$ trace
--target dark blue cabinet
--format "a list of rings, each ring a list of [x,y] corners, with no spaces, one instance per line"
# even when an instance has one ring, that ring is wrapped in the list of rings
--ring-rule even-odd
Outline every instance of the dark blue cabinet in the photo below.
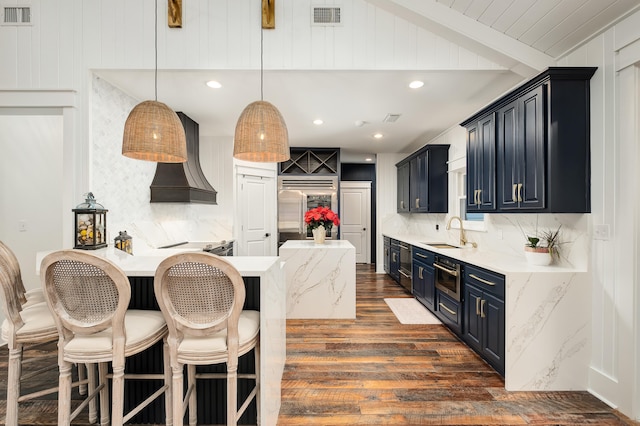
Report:
[[[390,247],[389,270],[389,274],[396,282],[400,282],[400,252],[399,241],[394,239],[390,239]]]
[[[448,183],[447,166],[449,145],[434,145],[425,146],[397,164],[398,188],[398,196],[397,213],[446,213],[448,209]]]
[[[487,116],[483,117],[467,126],[467,211],[474,212],[490,212],[496,209],[495,189],[496,185],[496,149],[495,126],[495,114],[491,113]]]
[[[433,265],[434,257],[433,253],[414,246],[412,257],[412,284],[414,297],[431,311],[435,310],[434,302],[435,294],[435,273]]]
[[[590,80],[597,69],[592,67],[551,67],[518,88],[494,102],[461,124],[467,129],[467,207],[469,211],[489,212],[590,213]]]
[[[401,164],[397,165],[397,213],[408,213],[410,208],[410,166],[409,161]]]
[[[390,259],[391,255],[390,244],[390,237],[383,236],[384,241],[383,246],[384,247],[383,262],[383,270],[384,268],[385,273],[390,274]]]
[[[539,210],[545,208],[545,174],[546,170],[545,157],[545,125],[544,110],[546,89],[547,85],[543,85],[521,95],[518,99],[499,109],[497,123],[497,135],[498,147],[497,151],[499,199],[499,209],[505,211],[518,209],[523,210]]]
[[[463,338],[465,342],[495,368],[500,374],[504,375],[505,365],[505,315],[504,290],[505,282],[503,276],[474,266],[465,265],[464,278],[464,329]]]

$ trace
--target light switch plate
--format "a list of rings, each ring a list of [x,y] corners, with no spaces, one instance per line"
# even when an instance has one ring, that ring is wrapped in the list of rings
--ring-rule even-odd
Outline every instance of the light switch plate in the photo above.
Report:
[[[594,239],[597,240],[609,240],[610,238],[610,228],[609,224],[599,224],[594,226]]]

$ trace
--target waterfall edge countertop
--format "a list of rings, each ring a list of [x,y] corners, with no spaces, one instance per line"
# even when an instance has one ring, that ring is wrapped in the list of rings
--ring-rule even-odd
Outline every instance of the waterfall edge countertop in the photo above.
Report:
[[[285,261],[284,268],[287,286],[287,318],[306,319],[356,319],[356,284],[355,269],[356,259],[355,248],[348,240],[326,240],[324,244],[316,244],[312,241],[306,240],[288,240],[279,249],[280,258]]]
[[[257,277],[260,281],[260,344],[261,393],[260,416],[263,424],[269,426],[277,424],[281,398],[281,382],[286,356],[286,289],[284,272],[280,258],[276,256],[232,256],[222,258],[236,267],[243,277]],[[105,258],[117,265],[130,277],[153,277],[158,265],[167,257],[174,254],[202,250],[200,249],[152,249],[138,254],[130,255],[111,246],[89,252]],[[39,275],[42,259],[52,251],[36,253],[36,268]]]

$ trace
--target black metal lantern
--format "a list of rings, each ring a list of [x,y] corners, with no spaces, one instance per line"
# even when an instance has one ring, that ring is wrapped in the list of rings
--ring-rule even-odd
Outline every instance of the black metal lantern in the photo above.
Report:
[[[107,246],[106,233],[107,228],[106,219],[106,215],[107,209],[96,201],[93,194],[90,191],[86,196],[85,202],[80,204],[72,210],[74,213],[74,219],[75,239],[74,248],[79,249],[92,250],[102,248]]]

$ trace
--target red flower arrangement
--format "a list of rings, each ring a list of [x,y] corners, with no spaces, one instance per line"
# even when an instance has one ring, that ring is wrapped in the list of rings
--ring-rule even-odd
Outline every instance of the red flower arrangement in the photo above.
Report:
[[[339,218],[337,214],[327,207],[323,207],[321,206],[307,211],[304,216],[304,220],[310,230],[312,230],[322,225],[329,231],[333,225],[339,226],[340,222]]]

